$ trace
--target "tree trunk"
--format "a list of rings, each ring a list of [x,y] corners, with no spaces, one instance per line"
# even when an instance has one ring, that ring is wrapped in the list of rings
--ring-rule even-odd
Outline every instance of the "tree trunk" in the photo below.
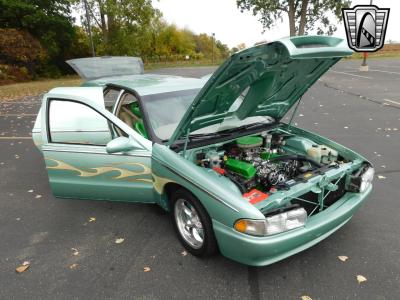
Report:
[[[305,27],[307,20],[307,8],[309,0],[302,0],[302,4],[301,8],[300,17],[299,30],[298,35],[304,35]]]
[[[101,27],[103,38],[104,44],[108,44],[108,29],[105,18],[105,14],[106,14],[104,5],[101,0],[98,0],[100,14],[101,22]]]
[[[295,9],[294,0],[289,0],[289,8],[288,12],[289,22],[290,32],[290,36],[294,36],[296,35],[295,20]]]

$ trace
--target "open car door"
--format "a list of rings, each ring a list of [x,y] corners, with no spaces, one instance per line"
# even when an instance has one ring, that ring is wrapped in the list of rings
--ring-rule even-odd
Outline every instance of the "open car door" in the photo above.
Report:
[[[41,122],[43,144],[42,149],[52,191],[56,197],[82,199],[114,200],[142,202],[154,202],[152,173],[151,168],[151,143],[105,109],[101,88],[64,88],[54,89],[43,98]],[[107,151],[107,146],[117,138],[122,139],[114,132],[119,132],[126,140],[130,140],[134,146],[126,152]],[[118,130],[111,130],[111,128],[118,128]],[[98,97],[102,97],[99,102]]]

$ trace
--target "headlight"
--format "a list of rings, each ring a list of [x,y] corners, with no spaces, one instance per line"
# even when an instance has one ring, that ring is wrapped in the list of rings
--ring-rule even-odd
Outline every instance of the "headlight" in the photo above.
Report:
[[[271,235],[283,232],[300,227],[304,226],[306,222],[307,218],[307,213],[304,208],[297,208],[288,211],[266,217],[265,220],[260,220],[240,219],[235,223],[234,227],[237,231],[251,235],[258,236],[264,236]]]
[[[351,175],[349,183],[346,189],[351,192],[361,192],[361,193],[367,190],[367,189],[371,184],[373,180],[374,174],[374,170],[371,166],[366,165],[365,166],[357,171]]]
[[[371,167],[370,167],[362,174],[361,179],[360,188],[360,192],[363,192],[369,187],[373,180],[374,176],[374,169]]]

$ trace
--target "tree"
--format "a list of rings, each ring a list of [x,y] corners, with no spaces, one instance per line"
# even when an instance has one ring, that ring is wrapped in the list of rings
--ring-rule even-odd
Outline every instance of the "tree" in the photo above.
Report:
[[[246,49],[247,47],[245,43],[241,43],[239,44],[238,44],[236,48],[239,50],[237,51],[240,51]]]
[[[75,30],[72,24],[71,9],[71,4],[70,0],[0,0],[0,23],[2,28],[13,28],[29,32],[34,38],[38,39],[41,45],[45,50],[47,54],[47,58],[48,66],[56,66],[59,68],[66,68],[64,60],[68,58],[70,50],[75,38]]]
[[[258,15],[262,24],[264,29],[270,29],[278,19],[282,20],[282,15],[287,14],[289,21],[290,36],[303,35],[311,30],[316,29],[318,34],[332,34],[337,28],[331,22],[329,17],[330,13],[332,15],[341,21],[342,18],[341,9],[349,7],[352,1],[347,0],[237,0],[237,6],[242,12],[247,10],[252,12],[254,16]]]
[[[227,45],[222,43],[221,41],[217,40],[216,43],[216,47],[219,51],[220,55],[220,57],[225,59],[226,58],[230,55],[230,51],[228,46]]]
[[[39,65],[46,57],[46,53],[37,39],[27,32],[25,31],[14,29],[4,29],[0,28],[0,64],[5,63],[14,66],[25,68],[30,75],[34,77],[36,76],[36,71]]]
[[[152,6],[151,0],[87,0],[91,18],[93,22],[91,25],[98,27],[101,31],[102,49],[104,54],[119,55],[125,52],[123,50],[129,50],[129,54],[136,53],[138,56],[141,52],[139,48],[141,44],[137,43],[137,40],[149,33],[146,29],[151,26],[152,19],[161,17],[160,12]],[[78,0],[74,0],[83,11],[82,2]],[[127,46],[130,45],[130,48],[121,49],[121,41]],[[82,22],[86,25],[86,21],[83,17]]]

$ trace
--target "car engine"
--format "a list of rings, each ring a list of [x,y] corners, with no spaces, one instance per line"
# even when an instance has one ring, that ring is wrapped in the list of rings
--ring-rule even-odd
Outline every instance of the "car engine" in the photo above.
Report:
[[[222,175],[228,177],[231,181],[235,183],[243,194],[254,193],[262,194],[271,190],[288,189],[298,181],[305,174],[323,167],[325,165],[331,165],[336,163],[337,159],[337,152],[325,146],[316,145],[312,145],[306,155],[300,155],[294,152],[285,150],[285,135],[278,133],[269,133],[265,132],[259,136],[247,136],[239,138],[235,141],[224,145],[220,148],[198,153],[196,157],[198,165],[209,168]]]

